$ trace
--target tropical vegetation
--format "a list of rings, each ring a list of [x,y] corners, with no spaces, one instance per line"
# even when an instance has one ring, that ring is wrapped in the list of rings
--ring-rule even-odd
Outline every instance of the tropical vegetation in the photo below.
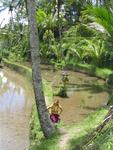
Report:
[[[12,62],[16,63],[16,62],[25,64],[27,62],[31,65],[32,69],[33,81],[36,105],[34,114],[38,121],[38,126],[40,121],[41,129],[45,137],[46,138],[50,138],[53,134],[56,144],[58,141],[58,137],[60,136],[57,132],[49,117],[45,101],[41,72],[40,64],[51,65],[54,71],[59,69],[62,70],[69,68],[70,69],[77,69],[86,70],[89,74],[97,76],[103,78],[106,82],[108,90],[110,96],[108,104],[113,104],[113,94],[112,90],[113,86],[113,64],[112,66],[113,58],[113,0],[45,0],[6,0],[1,0],[0,5],[0,13],[8,9],[10,16],[8,24],[4,24],[4,18],[0,24],[0,66],[4,67],[3,66],[3,61],[7,59]],[[70,150],[74,146],[80,149],[81,144],[84,149],[109,150],[113,150],[113,145],[111,139],[113,132],[113,125],[111,122],[103,131],[90,142],[90,144],[82,145],[84,140],[87,136],[87,132],[83,132],[80,137],[73,137],[69,147]],[[80,131],[87,130],[89,134],[89,131],[94,129],[91,122],[91,128],[85,127],[85,123],[83,123],[83,129],[80,123]],[[64,92],[64,97],[67,97],[66,90],[66,83],[64,82],[60,92]],[[102,121],[101,113],[97,118],[101,120],[100,122],[94,117],[95,125],[99,124]],[[108,108],[103,108],[102,112],[106,113]],[[38,112],[38,117],[36,114],[36,108]],[[73,130],[77,130],[77,128],[73,127]],[[36,138],[32,137],[36,140],[39,140]],[[105,139],[106,143],[102,140]],[[36,148],[40,146],[38,145]]]

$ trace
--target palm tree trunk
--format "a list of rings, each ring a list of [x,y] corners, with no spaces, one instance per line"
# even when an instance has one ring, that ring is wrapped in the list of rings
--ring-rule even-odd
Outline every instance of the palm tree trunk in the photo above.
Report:
[[[39,43],[38,34],[36,18],[36,7],[35,0],[27,0],[28,17],[29,24],[30,38],[31,53],[32,67],[32,73],[33,81],[34,91],[35,95],[36,105],[38,112],[40,124],[45,137],[49,137],[53,134],[55,129],[49,118],[49,116],[45,102],[44,94],[43,90],[41,74],[40,64],[39,47]]]
[[[99,0],[100,6],[102,5],[102,0]]]
[[[62,57],[65,57],[63,56],[62,47],[62,26],[60,18],[60,10],[62,1],[61,0],[57,0],[57,4],[58,14],[58,25],[59,39],[60,49]]]
[[[100,1],[96,0],[96,5],[98,8],[98,2]]]

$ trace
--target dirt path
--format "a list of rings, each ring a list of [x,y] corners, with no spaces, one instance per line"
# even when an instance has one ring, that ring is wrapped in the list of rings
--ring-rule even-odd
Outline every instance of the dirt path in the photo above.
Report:
[[[75,128],[77,129],[73,130],[73,132],[68,131],[70,130],[67,131],[67,129],[61,128],[60,130],[61,136],[59,144],[60,150],[67,150],[67,147],[68,143],[73,137],[74,136],[80,132],[80,129]]]
[[[69,133],[66,131],[62,131],[61,130],[62,134],[59,145],[60,145],[61,150],[66,150],[66,147],[68,142],[71,138]]]

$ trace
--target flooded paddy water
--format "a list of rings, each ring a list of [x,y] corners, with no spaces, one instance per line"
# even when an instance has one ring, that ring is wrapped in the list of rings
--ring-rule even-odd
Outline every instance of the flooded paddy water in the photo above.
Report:
[[[107,104],[108,100],[108,93],[104,90],[105,82],[104,80],[99,79],[95,77],[92,77],[86,74],[81,73],[72,71],[68,71],[69,75],[69,82],[67,86],[67,91],[68,89],[67,95],[68,93],[68,98],[63,98],[56,96],[55,95],[54,99],[59,99],[60,101],[61,107],[62,105],[63,111],[61,117],[62,121],[66,124],[78,123],[88,116],[91,112],[93,112],[98,108]],[[49,81],[52,87],[54,92],[55,92],[58,90],[61,80],[61,71],[52,72],[51,67],[49,68],[46,66],[42,66],[42,74],[45,79]]]
[[[4,69],[0,69],[0,78],[2,78],[2,84],[0,81],[0,150],[28,150],[29,144],[29,125],[30,117],[32,106],[32,100],[34,99],[32,86],[27,79],[23,76],[17,73],[6,68]],[[54,99],[60,99],[61,107],[62,105],[63,111],[61,117],[62,121],[66,124],[78,123],[79,122],[83,120],[89,114],[94,111],[98,108],[107,104],[108,98],[108,93],[101,88],[104,86],[105,82],[95,77],[91,77],[88,75],[72,71],[69,71],[69,83],[67,89],[68,87],[68,98],[64,98],[56,97],[55,95]],[[49,66],[44,66],[43,64],[42,69],[42,76],[49,82],[52,87],[55,93],[57,89],[58,90],[61,80],[61,71],[59,71],[53,72]]]

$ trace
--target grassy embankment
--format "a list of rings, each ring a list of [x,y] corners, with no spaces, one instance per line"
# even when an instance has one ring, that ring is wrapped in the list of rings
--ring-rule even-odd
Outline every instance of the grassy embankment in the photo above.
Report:
[[[62,126],[61,124],[61,128],[63,127],[67,131],[68,131],[69,140],[66,142],[68,142],[66,145],[66,150],[70,150],[74,148],[76,150],[80,150],[83,142],[86,138],[88,133],[93,130],[96,126],[102,122],[104,117],[106,114],[108,109],[107,108],[103,108],[99,109],[95,112],[90,115],[82,122],[78,124],[74,124],[70,126]],[[61,150],[61,145],[60,139],[64,138],[66,137],[62,134],[56,133],[49,139],[46,139],[44,138],[40,127],[38,118],[35,105],[34,104],[33,108],[31,120],[30,125],[31,128],[29,129],[31,130],[30,135],[31,144],[30,147],[31,150],[59,150],[57,149]],[[101,135],[97,136],[97,138],[91,142],[93,148],[97,150],[103,149],[101,150],[104,150],[113,149],[113,142],[112,144],[113,138],[113,122],[106,127],[104,131]],[[78,64],[77,66],[76,64],[76,69],[83,72],[86,72],[92,75],[97,76],[101,78],[106,79],[111,72],[112,74],[112,71],[107,69],[100,69],[90,65],[86,65]],[[31,81],[31,69],[27,67],[25,67],[21,65],[16,64],[7,62],[5,62],[9,68],[10,67],[18,71],[24,75],[26,75]],[[48,84],[44,84],[45,90],[45,95],[48,96],[50,103],[52,100],[52,90]],[[83,148],[85,149],[89,149],[89,147],[87,146]]]
[[[0,76],[0,85],[2,82],[2,78]],[[0,64],[0,70],[2,67],[1,62]]]

